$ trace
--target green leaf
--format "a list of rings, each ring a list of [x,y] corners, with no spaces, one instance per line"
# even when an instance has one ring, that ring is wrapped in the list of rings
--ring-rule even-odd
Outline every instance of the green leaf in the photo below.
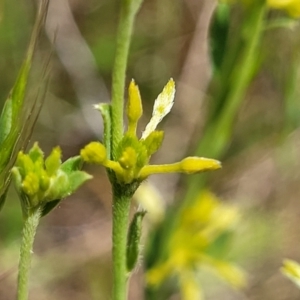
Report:
[[[128,272],[132,271],[136,265],[137,262],[139,257],[140,249],[140,242],[142,231],[142,220],[146,213],[146,211],[140,211],[136,213],[135,214],[129,228],[127,244],[127,268]]]
[[[40,93],[41,91],[40,86],[36,95],[36,96],[30,98],[28,102],[25,103],[27,84],[31,67],[34,52],[40,31],[41,31],[47,11],[48,4],[48,0],[43,0],[41,2],[34,26],[26,56],[19,73],[16,81],[5,103],[0,119],[0,147],[0,210],[4,203],[6,192],[11,179],[10,171],[15,162],[18,153],[27,143],[33,127],[40,110],[43,100]],[[47,76],[46,67],[41,77],[43,79]]]

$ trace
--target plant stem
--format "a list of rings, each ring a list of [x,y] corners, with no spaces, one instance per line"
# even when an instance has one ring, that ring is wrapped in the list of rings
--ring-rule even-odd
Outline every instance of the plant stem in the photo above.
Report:
[[[112,78],[112,92],[111,115],[111,157],[115,161],[118,145],[123,135],[123,127],[124,93],[126,74],[127,63],[130,44],[135,16],[143,0],[121,0],[121,9],[117,35],[116,50],[114,66]],[[127,269],[126,260],[127,232],[131,199],[133,192],[129,194],[126,186],[119,186],[116,182],[115,176],[111,176],[113,195],[113,251],[112,255],[113,259],[113,300],[125,300],[127,297]]]
[[[126,70],[129,50],[131,37],[132,33],[135,14],[130,9],[130,5],[126,4],[125,1],[121,1],[121,10],[119,23],[118,28],[116,46],[116,50],[114,66],[112,77],[112,129],[113,127],[112,136],[112,157],[115,158],[116,149],[118,144],[122,137],[123,131],[123,120],[124,98],[124,93],[126,74]]]
[[[33,210],[29,213],[27,218],[25,220],[23,229],[22,240],[20,250],[20,255],[18,275],[18,285],[17,300],[28,300],[28,285],[32,251],[34,239],[41,215],[41,211],[38,207],[38,209]]]
[[[113,260],[113,300],[123,300],[127,299],[127,271],[126,258],[127,236],[128,223],[131,198],[124,194],[120,195],[114,191],[113,198],[113,254],[112,252]]]

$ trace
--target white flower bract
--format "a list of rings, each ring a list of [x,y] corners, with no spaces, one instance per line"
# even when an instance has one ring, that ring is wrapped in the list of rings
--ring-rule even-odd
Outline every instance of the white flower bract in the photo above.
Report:
[[[150,133],[154,131],[163,118],[169,113],[174,103],[175,91],[175,83],[173,79],[171,78],[164,88],[162,92],[160,93],[155,101],[152,116],[150,121],[147,125],[142,135],[142,139],[144,139],[148,137]]]

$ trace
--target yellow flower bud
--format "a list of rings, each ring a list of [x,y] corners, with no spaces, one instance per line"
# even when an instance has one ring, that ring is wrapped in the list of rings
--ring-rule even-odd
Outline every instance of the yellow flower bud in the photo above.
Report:
[[[45,165],[47,172],[49,175],[50,176],[54,175],[57,171],[61,164],[61,151],[60,147],[54,147],[50,154],[45,161]]]
[[[181,173],[182,172],[189,174],[200,172],[208,170],[215,170],[221,168],[221,163],[217,160],[200,157],[188,157],[184,159],[180,162]]]
[[[93,163],[102,164],[107,160],[106,152],[106,148],[99,142],[91,142],[80,151],[80,154],[83,160],[89,163]]]
[[[128,131],[132,134],[135,134],[136,132],[137,123],[140,118],[142,115],[143,111],[141,98],[138,86],[135,84],[134,80],[132,80],[129,86],[129,96],[127,104],[127,115],[129,123],[128,127]]]
[[[123,168],[127,170],[127,169],[131,169],[131,168],[135,167],[137,160],[137,155],[135,149],[131,147],[127,147],[123,152],[121,157],[120,157],[118,161],[122,167]]]
[[[22,184],[22,188],[25,194],[30,195],[28,196],[33,196],[38,192],[39,188],[39,180],[36,174],[32,172],[31,172],[27,174]]]
[[[48,188],[50,184],[50,179],[46,171],[42,169],[41,172],[40,177],[39,175],[40,179],[40,188],[42,191],[46,191]]]

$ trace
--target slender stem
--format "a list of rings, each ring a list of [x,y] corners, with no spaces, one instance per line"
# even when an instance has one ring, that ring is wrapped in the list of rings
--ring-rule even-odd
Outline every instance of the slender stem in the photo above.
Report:
[[[134,18],[135,14],[130,11],[130,6],[125,3],[127,1],[122,1],[121,8],[120,18],[117,35],[116,50],[114,66],[112,78],[112,126],[113,130],[112,135],[112,157],[115,158],[116,149],[119,142],[122,137],[123,131],[123,121],[124,99],[124,93],[126,73],[127,62],[130,44],[131,37],[133,29]]]
[[[126,196],[118,194],[114,191],[113,198],[113,254],[113,300],[123,300],[127,299],[127,271],[126,258],[127,236],[129,214],[131,199],[131,197]]]
[[[20,255],[18,275],[18,287],[17,300],[28,300],[28,285],[32,251],[34,239],[41,215],[41,209],[36,209],[31,212],[25,220],[23,229],[22,240],[20,250]]]
[[[115,60],[112,79],[112,92],[111,115],[111,154],[112,160],[116,159],[118,145],[123,135],[123,125],[124,93],[126,74],[127,63],[130,44],[135,16],[143,0],[121,0],[121,7],[120,18],[118,27],[116,49]],[[112,175],[111,179],[113,188],[113,255],[113,300],[123,300],[127,299],[127,269],[126,260],[127,232],[131,199],[133,192],[129,194],[126,186],[120,186],[115,182],[116,178]]]

